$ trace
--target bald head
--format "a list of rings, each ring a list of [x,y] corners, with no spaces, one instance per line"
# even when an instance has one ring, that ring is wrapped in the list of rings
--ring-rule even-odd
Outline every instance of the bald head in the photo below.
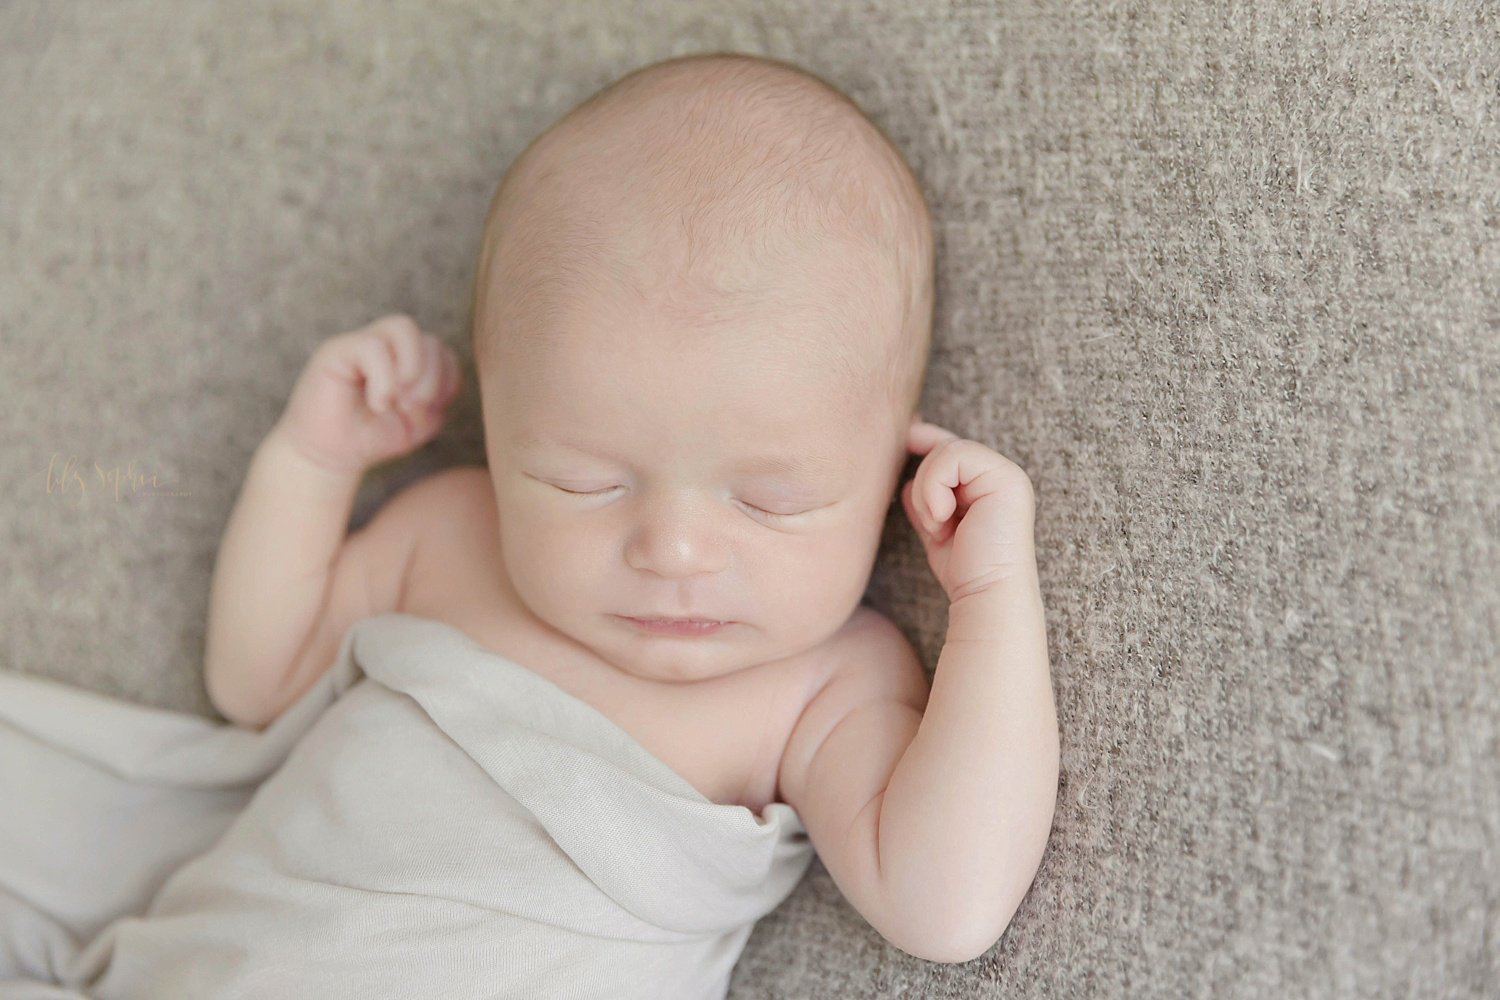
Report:
[[[734,53],[670,59],[633,72],[585,101],[530,143],[510,167],[490,203],[474,285],[474,348],[482,376],[489,357],[510,359],[512,346],[546,339],[579,288],[650,300],[680,324],[678,335],[710,335],[717,322],[787,301],[789,287],[818,280],[830,336],[801,346],[808,357],[825,359],[835,371],[881,388],[898,413],[910,416],[920,394],[930,338],[933,256],[930,220],[919,184],[895,147],[850,99],[816,77],[786,63]]]

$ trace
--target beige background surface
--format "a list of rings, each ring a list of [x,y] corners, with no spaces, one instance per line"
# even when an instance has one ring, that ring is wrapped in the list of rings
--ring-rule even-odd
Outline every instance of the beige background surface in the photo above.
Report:
[[[856,97],[906,150],[935,212],[939,259],[937,331],[923,414],[1020,462],[1038,487],[1038,547],[1063,741],[1063,776],[1053,837],[1036,884],[998,947],[963,967],[920,963],[888,945],[847,906],[821,866],[757,929],[737,971],[730,997],[1492,997],[1500,993],[1500,404],[1500,19],[1491,3],[1019,3],[667,0],[644,3],[0,2],[0,540],[5,554],[2,663],[157,706],[210,714],[200,675],[207,587],[219,538],[250,456],[319,340],[400,310],[467,350],[468,288],[483,212],[502,171],[528,139],[576,102],[630,69],[671,55],[725,48],[798,61]],[[946,607],[896,506],[870,594],[935,665]],[[355,523],[411,477],[483,456],[472,376],[450,428],[426,451],[369,477]],[[137,476],[174,484],[157,496]]]

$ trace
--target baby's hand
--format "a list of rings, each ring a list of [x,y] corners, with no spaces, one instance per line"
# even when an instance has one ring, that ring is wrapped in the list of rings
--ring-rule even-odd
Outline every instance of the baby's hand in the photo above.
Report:
[[[925,548],[930,567],[951,602],[986,589],[1018,574],[1035,572],[1034,531],[1035,494],[1029,477],[1020,467],[983,444],[962,438],[936,425],[923,422],[912,426],[907,445],[909,452],[925,455],[913,478],[900,490],[903,506]]]
[[[433,438],[443,424],[446,407],[459,391],[463,375],[456,354],[437,337],[423,333],[412,317],[393,313],[361,329],[329,338],[317,348],[297,381],[277,428],[307,459],[333,471],[362,473],[367,467],[412,451]]]

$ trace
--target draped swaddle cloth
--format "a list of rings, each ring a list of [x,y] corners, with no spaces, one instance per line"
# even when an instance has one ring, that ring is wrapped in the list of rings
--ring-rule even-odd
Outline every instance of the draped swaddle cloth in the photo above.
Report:
[[[352,625],[329,671],[261,732],[138,704],[37,677],[0,669],[0,1000],[425,997],[721,998],[755,922],[789,895],[812,861],[813,849],[795,809],[773,801],[758,816],[745,806],[714,803],[592,706],[443,622],[391,612]]]

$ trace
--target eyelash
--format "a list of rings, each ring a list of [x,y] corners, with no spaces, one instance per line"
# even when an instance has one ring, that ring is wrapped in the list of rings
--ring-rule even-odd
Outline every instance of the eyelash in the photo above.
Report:
[[[786,514],[764,510],[753,504],[746,503],[746,506],[750,507],[759,513],[767,517],[774,519],[789,519],[799,515],[795,514]]]
[[[787,514],[769,511],[744,501],[746,506],[767,517],[774,519],[788,519],[798,516],[798,514]],[[558,486],[557,488],[572,495],[584,496],[602,495],[618,487],[609,487],[592,491],[577,491]]]
[[[570,494],[583,496],[596,495],[607,492],[616,487],[607,487],[599,490],[589,491],[583,491],[571,490],[557,485],[558,489]]]

